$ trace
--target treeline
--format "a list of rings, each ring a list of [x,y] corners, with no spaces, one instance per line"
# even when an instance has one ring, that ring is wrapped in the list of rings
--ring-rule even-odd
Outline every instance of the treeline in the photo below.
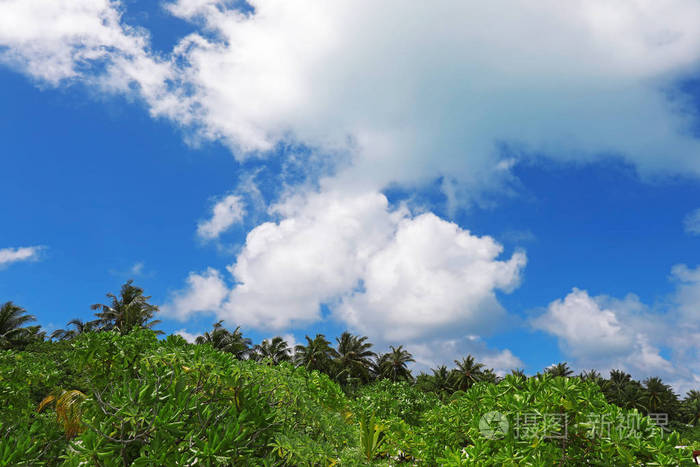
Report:
[[[208,344],[217,350],[232,354],[237,360],[252,360],[273,365],[287,362],[306,369],[326,374],[349,394],[355,393],[362,386],[381,380],[408,382],[422,392],[435,394],[443,402],[481,382],[497,384],[504,379],[470,355],[454,361],[455,367],[441,366],[414,376],[407,366],[415,359],[402,345],[391,346],[388,353],[375,353],[367,337],[344,332],[332,343],[322,334],[305,338],[306,342],[291,348],[285,339],[278,336],[254,345],[251,339],[244,336],[239,327],[229,331],[219,320],[211,330],[196,338],[196,344]],[[21,307],[9,301],[0,306],[0,348],[22,350],[48,340],[65,341],[90,332],[115,331],[122,335],[139,328],[153,329],[160,321],[154,319],[159,307],[148,302],[150,297],[130,280],[123,285],[118,295],[108,294],[109,303],[91,305],[96,312],[94,320],[85,322],[78,319],[70,320],[66,329],[58,329],[47,335],[39,325],[30,325],[37,319]],[[635,409],[646,415],[662,414],[657,418],[671,429],[683,431],[700,423],[700,390],[691,390],[682,398],[658,377],[651,377],[639,382],[622,370],[612,370],[607,378],[594,369],[577,375],[563,362],[544,369],[542,374],[565,377],[576,376],[582,380],[596,383],[608,402],[624,409]],[[528,378],[521,369],[513,369],[511,375]],[[157,335],[163,331],[154,330]]]

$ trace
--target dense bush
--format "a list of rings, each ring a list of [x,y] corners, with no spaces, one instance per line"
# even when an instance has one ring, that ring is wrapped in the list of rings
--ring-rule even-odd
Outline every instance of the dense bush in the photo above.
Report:
[[[21,351],[0,350],[0,396],[4,404],[0,416],[0,465],[395,465],[402,462],[421,465],[680,465],[689,464],[690,452],[675,446],[693,439],[681,440],[677,433],[665,434],[635,410],[625,410],[609,403],[596,383],[548,375],[530,378],[510,376],[497,384],[481,382],[442,401],[433,393],[421,391],[415,384],[382,380],[359,387],[350,398],[329,376],[284,362],[271,366],[268,361],[239,360],[231,353],[218,350],[208,343],[193,345],[174,335],[160,341],[152,331],[142,329],[122,335],[119,331],[85,332],[68,341],[38,342]],[[612,426],[608,437],[595,430],[595,420],[628,420],[635,417],[635,426]],[[562,438],[553,437],[561,427],[549,415],[567,416],[566,435]],[[508,420],[508,429],[493,435],[488,424]],[[516,419],[533,415],[525,433]],[[489,412],[502,413],[502,418],[483,418]]]

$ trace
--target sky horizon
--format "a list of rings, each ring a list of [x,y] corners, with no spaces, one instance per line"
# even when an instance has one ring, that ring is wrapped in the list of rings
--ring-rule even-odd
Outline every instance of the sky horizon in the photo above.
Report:
[[[163,331],[194,338],[220,319],[257,341],[281,334],[292,344],[319,332],[333,338],[345,330],[368,336],[378,351],[402,344],[415,356],[418,371],[471,354],[499,372],[522,367],[529,375],[564,360],[576,371],[622,369],[639,378],[659,376],[681,393],[700,388],[700,35],[700,4],[687,0],[652,3],[640,0],[530,3],[516,0],[483,5],[446,1],[424,4],[349,2],[316,3],[279,1],[169,0],[146,5],[132,0],[0,0],[0,135],[5,145],[0,173],[0,302],[12,301],[28,310],[48,330],[63,328],[71,318],[91,319],[91,307],[130,278],[159,304]]]

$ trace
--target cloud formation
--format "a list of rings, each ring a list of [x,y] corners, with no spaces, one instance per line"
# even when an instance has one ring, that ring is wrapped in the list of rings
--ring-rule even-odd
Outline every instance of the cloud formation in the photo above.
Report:
[[[227,0],[178,0],[165,4],[170,14],[196,24],[198,31],[181,39],[170,54],[156,55],[149,49],[149,32],[124,24],[118,0],[6,0],[0,3],[0,59],[47,86],[82,81],[103,91],[140,96],[154,117],[166,117],[196,137],[225,142],[239,160],[267,156],[281,146],[300,145],[335,162],[318,171],[319,187],[292,187],[269,209],[276,221],[263,223],[249,233],[244,247],[230,268],[231,282],[215,269],[190,274],[185,291],[175,294],[168,308],[172,317],[185,318],[196,312],[211,312],[249,326],[280,329],[321,319],[321,304],[328,305],[334,317],[360,329],[373,329],[379,339],[428,339],[441,332],[463,340],[467,325],[485,333],[503,312],[494,294],[516,287],[526,258],[522,252],[500,261],[501,247],[488,237],[479,237],[430,213],[415,215],[402,208],[390,211],[382,191],[391,184],[414,186],[442,177],[442,189],[452,206],[470,204],[484,190],[497,189],[510,180],[510,168],[519,160],[536,156],[564,162],[586,162],[613,155],[622,158],[643,174],[700,174],[700,142],[692,135],[698,111],[677,87],[700,63],[700,4],[694,0],[645,1],[574,0],[565,4],[557,0],[496,2],[373,2],[362,0],[325,2],[251,1],[253,13],[233,10]],[[563,299],[553,302],[536,326],[558,337],[564,350],[581,362],[597,361],[602,349],[616,356],[615,362],[634,369],[646,365],[682,378],[677,360],[661,357],[659,340],[647,327],[660,321],[633,297],[615,300],[576,290]],[[679,267],[672,272],[679,285],[672,320],[683,338],[699,342],[692,297],[698,292],[697,270]],[[197,229],[201,238],[215,238],[243,216],[230,194]],[[693,214],[685,230],[697,234]],[[669,341],[676,342],[668,326],[660,326]],[[697,347],[685,349],[698,362]]]
[[[700,146],[689,130],[697,114],[688,99],[674,89],[677,81],[688,76],[700,60],[700,5],[691,0],[674,0],[662,3],[632,0],[611,3],[604,0],[574,1],[564,6],[558,1],[493,3],[436,2],[430,3],[349,1],[317,3],[256,0],[253,13],[241,13],[222,0],[179,0],[165,5],[172,15],[195,23],[201,31],[183,37],[169,55],[157,56],[149,50],[148,33],[122,23],[120,2],[104,0],[7,0],[0,5],[0,41],[3,60],[39,80],[51,84],[81,79],[112,91],[141,94],[154,116],[164,116],[193,129],[200,137],[225,141],[240,159],[272,150],[280,143],[302,144],[328,154],[344,154],[337,184],[364,182],[379,190],[391,182],[418,183],[445,175],[445,189],[461,201],[474,195],[473,190],[502,184],[511,163],[503,160],[502,148],[509,147],[509,158],[538,154],[564,161],[588,161],[615,153],[646,173],[700,173]]]
[[[430,213],[413,215],[406,208],[390,209],[385,196],[376,192],[348,195],[339,192],[307,195],[291,198],[273,209],[282,215],[282,221],[262,224],[251,231],[236,262],[228,268],[235,283],[224,296],[224,281],[219,273],[211,269],[202,275],[192,274],[188,280],[188,288],[167,307],[173,316],[184,319],[199,311],[214,311],[219,318],[248,327],[283,330],[293,325],[314,323],[322,319],[322,305],[328,306],[336,319],[383,342],[431,337],[438,333],[458,336],[489,331],[505,314],[496,297],[496,290],[508,292],[518,285],[521,271],[526,262],[525,253],[517,252],[505,260],[498,259],[504,249],[490,237],[478,237]]]
[[[217,238],[224,232],[236,223],[241,222],[246,213],[243,201],[239,195],[227,195],[213,206],[212,211],[211,218],[205,221],[200,222],[197,227],[197,233],[199,237],[205,240],[211,240]]]
[[[545,312],[531,321],[533,327],[557,337],[561,350],[578,370],[593,368],[601,370],[623,369],[641,378],[660,376],[671,383],[681,394],[690,389],[696,388],[700,382],[700,333],[698,302],[700,304],[700,266],[693,270],[684,265],[677,265],[672,270],[672,278],[677,288],[662,312],[654,311],[631,294],[621,300],[606,296],[591,297],[586,291],[575,288],[564,299],[556,300],[550,304]]]
[[[16,262],[29,261],[37,260],[41,251],[45,248],[41,246],[31,246],[33,247],[28,247],[6,248],[0,249],[0,269]]]

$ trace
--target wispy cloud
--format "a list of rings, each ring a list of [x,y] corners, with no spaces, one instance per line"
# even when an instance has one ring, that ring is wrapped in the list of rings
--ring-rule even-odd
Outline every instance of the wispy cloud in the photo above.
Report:
[[[8,248],[0,249],[0,269],[13,263],[27,261],[35,261],[39,259],[41,251],[46,248],[42,246],[33,246],[29,247]]]
[[[700,207],[687,215],[684,220],[684,224],[685,232],[691,235],[695,235],[700,236]]]
[[[197,233],[199,237],[205,240],[212,240],[217,238],[235,224],[243,220],[246,212],[242,198],[240,196],[231,194],[216,202],[212,209],[211,217],[207,220],[203,221],[198,224]]]

